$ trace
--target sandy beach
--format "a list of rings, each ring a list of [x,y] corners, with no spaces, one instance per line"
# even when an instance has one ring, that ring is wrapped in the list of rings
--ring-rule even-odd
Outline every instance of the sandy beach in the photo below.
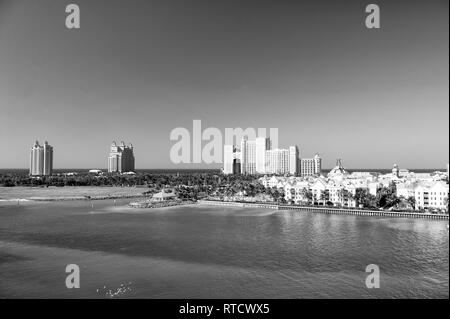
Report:
[[[80,186],[81,187],[4,187],[0,187],[0,202],[21,201],[53,201],[76,200],[85,200],[89,199],[94,200],[106,199],[142,197],[147,188],[125,187],[84,187]]]

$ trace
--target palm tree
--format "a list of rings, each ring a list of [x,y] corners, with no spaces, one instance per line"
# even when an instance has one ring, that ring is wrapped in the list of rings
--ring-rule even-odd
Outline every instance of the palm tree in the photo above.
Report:
[[[310,204],[312,202],[313,196],[312,190],[304,188],[302,190],[302,195],[303,199],[306,199],[308,204]]]
[[[445,211],[448,213],[449,209],[449,198],[447,197],[444,198]]]

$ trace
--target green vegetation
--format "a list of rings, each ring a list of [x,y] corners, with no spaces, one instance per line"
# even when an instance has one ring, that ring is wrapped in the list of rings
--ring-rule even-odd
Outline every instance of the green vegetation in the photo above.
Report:
[[[168,173],[137,173],[134,175],[110,174],[103,174],[99,175],[86,173],[80,173],[76,175],[65,175],[61,174],[50,176],[36,178],[25,175],[6,174],[0,175],[0,187],[18,187],[22,186],[37,187],[57,187],[80,186],[142,187],[144,193],[149,194],[155,193],[165,188],[172,188],[176,190],[180,199],[187,200],[191,199],[194,200],[214,194],[221,196],[228,195],[234,195],[240,192],[244,192],[248,196],[253,196],[261,193],[265,193],[266,189],[261,185],[255,176],[241,175],[229,176],[216,173],[190,173],[166,174]],[[273,190],[277,198],[281,199],[285,195],[277,190]],[[266,192],[270,193],[273,191],[269,190]]]
[[[258,180],[259,176],[245,175],[225,175],[213,172],[203,173],[194,173],[190,172],[174,174],[162,173],[138,173],[134,175],[110,174],[97,174],[81,173],[69,176],[61,174],[40,178],[36,178],[25,175],[4,174],[0,176],[0,186],[6,187],[25,186],[36,187],[95,186],[110,187],[137,187],[142,188],[141,194],[150,195],[165,189],[175,189],[178,199],[184,201],[208,198],[219,200],[240,200],[251,199],[255,201],[270,202],[282,204],[286,204],[284,190],[275,187],[266,189]],[[345,203],[354,199],[357,208],[370,209],[386,209],[408,211],[415,209],[415,201],[414,197],[406,198],[396,196],[396,183],[392,183],[387,187],[378,188],[376,197],[366,189],[358,188],[354,195],[347,190],[341,189],[339,196]],[[314,199],[311,190],[306,188],[301,191],[305,200],[303,205],[319,205],[334,206],[327,191],[323,192],[319,199]],[[289,204],[293,204],[292,200]]]

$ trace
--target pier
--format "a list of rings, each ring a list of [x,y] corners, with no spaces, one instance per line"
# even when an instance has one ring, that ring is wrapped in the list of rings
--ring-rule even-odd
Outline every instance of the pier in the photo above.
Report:
[[[434,219],[449,220],[449,214],[429,214],[409,212],[399,212],[379,210],[381,211],[374,210],[352,209],[329,207],[298,206],[294,205],[281,205],[269,203],[255,203],[233,202],[206,200],[201,200],[197,203],[202,204],[220,206],[242,207],[259,208],[263,208],[279,210],[291,210],[308,212],[328,214],[363,216],[392,217],[390,218],[411,218]]]

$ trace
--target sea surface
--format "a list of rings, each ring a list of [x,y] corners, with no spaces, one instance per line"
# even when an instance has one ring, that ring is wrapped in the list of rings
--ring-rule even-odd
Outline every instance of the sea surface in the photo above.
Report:
[[[41,203],[0,203],[0,298],[449,298],[449,235],[446,221],[432,220],[331,215],[293,211],[275,211],[266,209],[232,208],[208,206],[189,206],[158,209],[132,209],[125,206],[128,200],[116,200],[116,206],[111,200],[90,202],[84,201]],[[80,267],[80,289],[66,289],[66,267],[71,263]],[[380,268],[380,289],[366,288],[366,266],[374,263]]]

